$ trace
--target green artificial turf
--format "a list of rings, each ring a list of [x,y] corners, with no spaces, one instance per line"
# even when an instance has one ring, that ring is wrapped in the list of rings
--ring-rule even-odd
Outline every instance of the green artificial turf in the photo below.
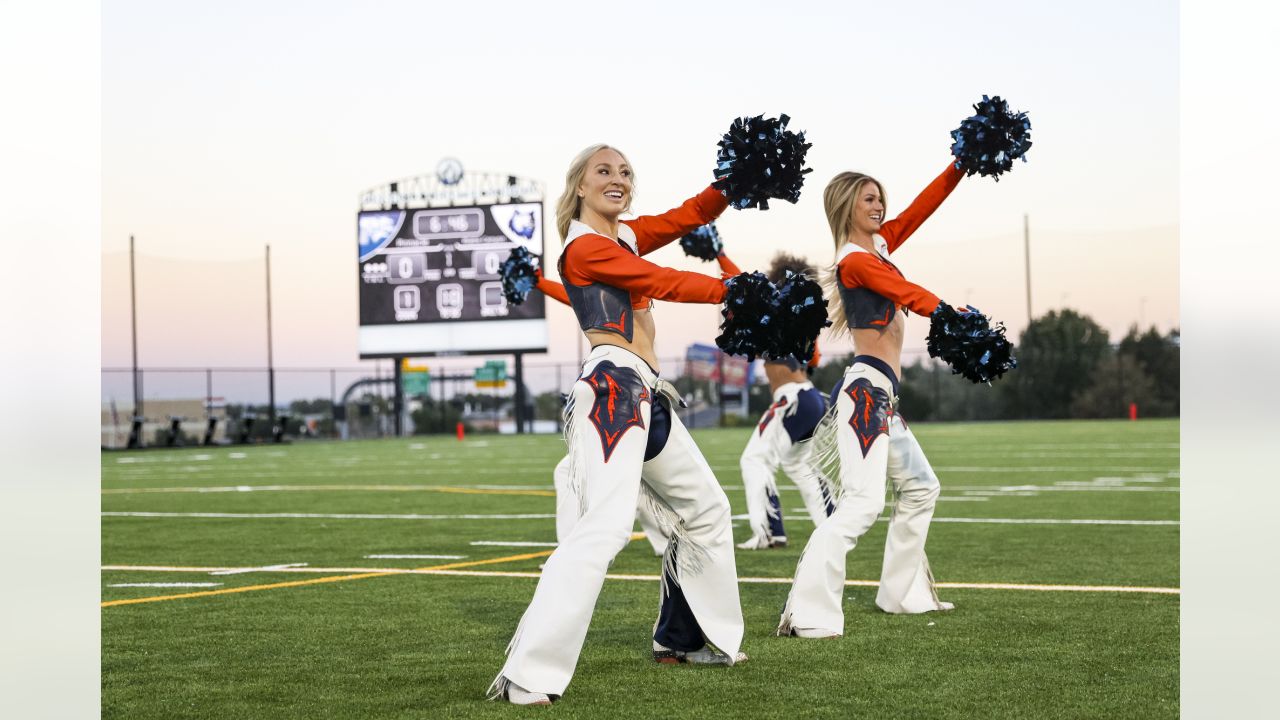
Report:
[[[660,667],[648,658],[659,585],[647,580],[606,581],[573,682],[553,709],[517,708],[484,700],[484,690],[502,665],[504,649],[534,589],[533,577],[415,575],[376,577],[103,607],[102,701],[104,718],[309,718],[562,717],[891,717],[895,718],[1174,717],[1178,714],[1178,594],[944,588],[939,594],[958,605],[953,613],[890,617],[874,608],[874,588],[851,586],[846,591],[846,635],[839,640],[810,641],[772,636],[788,584],[742,582],[748,662],[734,668]],[[552,518],[461,518],[465,515],[552,515],[551,469],[564,452],[560,438],[475,436],[470,439],[428,438],[103,454],[103,512],[450,516],[444,519],[103,516],[102,565],[237,569],[303,563],[329,573],[263,571],[215,575],[206,570],[103,569],[103,602],[349,576],[361,568],[421,568],[548,552],[552,548],[475,545],[471,542],[554,542]],[[912,427],[944,485],[927,549],[938,582],[1178,588],[1178,525],[951,523],[946,519],[1177,521],[1179,496],[1177,421],[920,424]],[[740,578],[788,579],[812,527],[796,492],[781,478],[789,547],[736,554]],[[746,512],[737,463],[748,429],[693,431],[738,514]],[[850,580],[876,580],[886,525],[879,522],[847,557]],[[616,558],[610,573],[653,576],[659,569],[646,541],[637,539]],[[541,556],[467,568],[475,572],[537,572]],[[222,583],[218,588],[121,588],[116,583]],[[369,559],[374,554],[459,555],[462,559]],[[734,522],[739,541],[748,535],[742,521]]]

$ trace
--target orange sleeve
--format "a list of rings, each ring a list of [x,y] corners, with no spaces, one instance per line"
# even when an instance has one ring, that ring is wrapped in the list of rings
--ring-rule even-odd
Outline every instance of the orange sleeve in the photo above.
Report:
[[[816,368],[819,366],[821,355],[819,348],[816,342],[815,342],[813,354],[808,365],[809,368]]]
[[[722,251],[717,257],[717,261],[721,269],[722,275],[722,279],[726,279],[743,273],[734,262],[729,259],[725,253]]]
[[[681,271],[656,265],[633,254],[618,243],[599,235],[584,235],[573,241],[566,250],[565,268],[571,268],[573,276],[599,282],[637,294],[673,302],[716,304],[722,302],[727,290],[721,280],[697,273]],[[572,283],[574,278],[565,278]]]
[[[840,280],[848,287],[865,287],[924,317],[929,317],[941,300],[931,292],[906,280],[890,266],[868,252],[854,252],[844,258],[839,264]]]
[[[557,282],[546,279],[539,271],[536,288],[541,291],[547,296],[558,301],[563,304],[568,305],[570,304],[567,293],[563,285]]]
[[[899,247],[925,222],[956,187],[964,176],[964,172],[955,168],[953,162],[948,164],[947,168],[924,189],[901,214],[881,226],[879,233],[887,241],[889,252],[893,252]]]
[[[639,255],[645,255],[682,237],[698,227],[709,223],[719,217],[728,208],[728,202],[723,193],[709,185],[705,190],[676,208],[658,215],[644,216],[624,221],[636,234]]]

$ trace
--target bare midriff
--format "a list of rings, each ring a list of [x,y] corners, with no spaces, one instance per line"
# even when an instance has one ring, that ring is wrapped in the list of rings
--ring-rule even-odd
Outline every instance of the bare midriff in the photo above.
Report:
[[[873,356],[883,361],[891,367],[897,377],[901,378],[900,362],[903,343],[906,311],[899,307],[892,321],[884,329],[870,328],[853,329],[851,332],[856,354]]]
[[[629,342],[621,335],[607,331],[587,330],[585,335],[593,348],[602,345],[610,345],[624,348],[641,358],[656,372],[659,370],[657,357],[654,351],[654,341],[656,330],[651,311],[646,309],[633,309],[633,339]]]

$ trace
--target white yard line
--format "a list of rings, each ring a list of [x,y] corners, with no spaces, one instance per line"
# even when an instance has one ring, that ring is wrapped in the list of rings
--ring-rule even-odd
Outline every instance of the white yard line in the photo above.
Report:
[[[428,515],[406,514],[401,515],[371,514],[271,513],[157,512],[101,512],[103,517],[190,518],[263,519],[345,519],[368,520],[478,520],[501,519],[553,519],[555,514],[502,514]],[[1075,519],[996,518],[963,518],[933,517],[932,522],[948,523],[1055,525],[1128,525],[1133,526],[1156,525],[1180,526],[1179,520]],[[523,544],[501,543],[516,546],[554,546],[554,543],[527,543]],[[808,516],[787,516],[786,519],[808,520]],[[739,520],[747,519],[746,515],[735,515],[732,519]],[[489,541],[479,541],[471,544],[497,544]],[[881,516],[880,521],[885,522],[889,519]]]
[[[468,556],[463,555],[446,555],[424,554],[373,554],[364,556],[365,559],[463,559]]]
[[[264,485],[164,487],[108,488],[101,490],[102,494],[205,493],[324,491],[371,492],[400,491],[435,491],[442,487],[502,491],[554,491],[553,485],[503,485],[469,484],[429,485],[420,484],[404,485]],[[1020,494],[1044,492],[1180,492],[1180,487],[1127,486],[1114,483],[1112,478],[1099,478],[1092,481],[1064,481],[1050,485],[982,486],[960,486],[944,485],[943,492],[965,492],[999,494]],[[1154,483],[1162,480],[1144,478],[1126,478],[1127,482]],[[725,491],[742,491],[741,485],[721,485]],[[779,491],[798,492],[797,488],[782,483]]]
[[[191,518],[264,519],[345,519],[368,520],[476,520],[553,519],[555,514],[468,514],[446,515],[394,514],[348,514],[336,513],[332,514],[312,513],[226,513],[204,512],[102,512],[103,517]]]
[[[287,570],[295,568],[307,567],[308,563],[288,563],[286,564],[281,564],[249,568],[241,568],[211,572],[210,575],[229,575],[246,573],[251,572],[261,572]]]
[[[940,582],[935,585],[943,589],[967,589],[1054,592],[1104,592],[1165,594],[1180,595],[1180,588],[1133,586],[998,583]],[[326,573],[351,573],[384,572],[388,573],[482,577],[504,577],[538,579],[541,573],[529,572],[455,570],[421,570],[402,568],[308,568],[279,569],[273,572]],[[101,569],[105,571],[194,572],[214,573],[218,571],[237,570],[237,568],[156,566],[104,565]],[[739,577],[739,583],[766,584],[792,584],[793,578],[749,577]],[[606,579],[618,580],[654,582],[661,580],[659,575],[607,574]],[[871,580],[846,580],[845,586],[877,587],[879,582]],[[248,571],[266,571],[263,569],[249,569]]]
[[[211,587],[219,587],[223,585],[222,583],[118,583],[107,586],[114,588],[188,588]]]

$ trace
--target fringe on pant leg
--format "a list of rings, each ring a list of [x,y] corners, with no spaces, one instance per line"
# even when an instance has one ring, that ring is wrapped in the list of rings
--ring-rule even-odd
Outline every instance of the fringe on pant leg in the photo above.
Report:
[[[805,442],[811,443],[810,464],[813,469],[818,472],[821,481],[825,483],[832,505],[838,506],[843,496],[844,490],[842,481],[839,439],[839,424],[836,405],[831,405],[816,427],[812,437]]]
[[[789,593],[780,617],[779,625],[776,630],[776,636],[783,637],[791,635],[793,628],[791,612],[792,612],[792,603],[795,590],[795,584],[793,579],[792,587]],[[802,551],[800,557],[797,562],[797,569],[804,558],[804,551]]]
[[[486,700],[493,701],[504,699],[511,682],[511,681],[504,676],[500,674],[493,682],[486,691]]]
[[[679,579],[683,574],[694,575],[700,574],[709,556],[708,551],[692,539],[679,516],[655,491],[642,481],[641,486],[642,502],[647,503],[660,528],[670,539],[663,558],[663,583],[668,575],[679,585]]]
[[[578,502],[578,518],[584,516],[588,508],[588,499],[583,487],[585,479],[585,467],[582,456],[583,449],[580,442],[576,442],[575,434],[577,429],[577,424],[574,419],[575,398],[571,391],[563,411],[564,439],[567,445],[569,462],[568,467],[569,480],[567,486],[568,490],[573,493]]]

